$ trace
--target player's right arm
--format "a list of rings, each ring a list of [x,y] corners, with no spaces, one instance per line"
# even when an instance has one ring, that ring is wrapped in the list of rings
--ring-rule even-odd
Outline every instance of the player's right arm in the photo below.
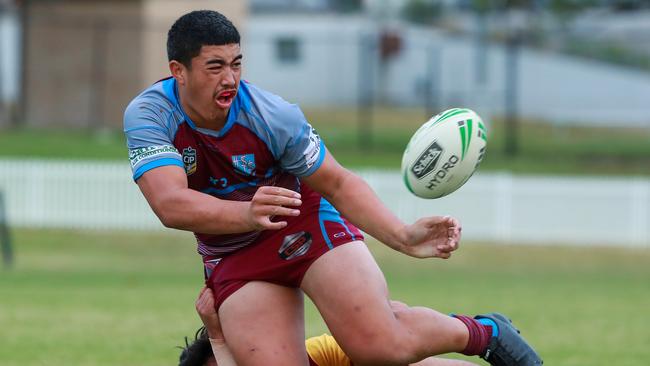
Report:
[[[185,171],[180,167],[172,165],[158,167],[146,172],[137,180],[137,184],[152,209],[163,224],[167,227],[198,232],[218,234],[225,233],[238,233],[250,231],[254,229],[246,214],[248,210],[249,202],[224,201],[203,193],[189,189]]]
[[[286,221],[272,222],[271,216],[297,216],[299,211],[285,206],[300,205],[300,195],[293,191],[278,187],[261,187],[250,202],[223,200],[188,188],[186,173],[181,167],[170,165],[156,168],[145,172],[136,182],[152,209],[164,225],[171,228],[211,234],[225,234],[240,233],[258,230],[273,230],[280,229],[286,226]]]

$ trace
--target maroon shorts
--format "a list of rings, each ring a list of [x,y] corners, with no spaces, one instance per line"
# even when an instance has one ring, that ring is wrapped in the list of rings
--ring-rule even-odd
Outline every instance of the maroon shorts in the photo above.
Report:
[[[215,308],[218,309],[227,298],[250,281],[263,281],[289,287],[299,287],[307,270],[313,262],[329,250],[346,243],[363,239],[361,232],[354,226],[340,216],[336,210],[323,199],[318,209],[300,216],[298,220],[288,220],[288,226],[281,230],[264,232],[256,242],[235,252],[221,257],[203,256],[206,285],[213,290],[215,298]]]

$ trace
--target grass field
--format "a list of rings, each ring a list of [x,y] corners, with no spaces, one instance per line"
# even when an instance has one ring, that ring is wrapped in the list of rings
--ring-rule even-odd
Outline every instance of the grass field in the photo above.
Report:
[[[488,121],[489,138],[487,155],[481,166],[481,171],[508,171],[533,174],[650,175],[650,129],[563,127],[527,121],[521,124],[519,135],[520,153],[512,158],[504,153],[505,127],[500,120]],[[359,146],[357,114],[354,110],[326,109],[305,111],[308,118],[322,135],[328,147],[342,164],[352,168],[367,167],[398,168],[401,162],[401,155],[412,133],[426,120],[424,111],[415,109],[399,109],[377,108],[372,111],[372,146],[365,148]],[[0,157],[126,160],[127,156],[123,134],[118,131],[95,132],[66,130],[23,130],[0,130]]]
[[[59,365],[173,365],[184,336],[193,334],[199,322],[192,305],[202,281],[201,267],[191,236],[171,232],[151,233],[117,233],[35,230],[16,230],[14,234],[16,261],[13,269],[0,271],[0,365],[5,366]],[[500,246],[483,243],[465,243],[452,260],[418,260],[407,258],[370,242],[371,247],[387,277],[392,296],[413,305],[426,305],[444,312],[473,313],[498,309],[510,315],[543,355],[547,365],[603,365],[634,366],[647,364],[650,354],[650,250],[644,249]],[[307,334],[318,335],[326,330],[312,306],[307,309]]]

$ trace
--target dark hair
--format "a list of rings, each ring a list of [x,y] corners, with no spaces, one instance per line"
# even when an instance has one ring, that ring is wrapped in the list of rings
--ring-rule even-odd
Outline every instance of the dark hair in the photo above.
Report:
[[[204,366],[208,359],[213,356],[213,353],[205,327],[201,327],[196,332],[193,343],[189,343],[187,337],[185,337],[185,347],[178,347],[182,349],[179,359],[179,366]]]
[[[210,10],[201,10],[197,11],[193,11],[182,16],[172,25],[168,33],[167,45],[168,61],[175,60],[190,68],[192,58],[196,57],[200,52],[202,46],[207,45],[213,45],[240,44],[240,35],[236,28],[225,16],[218,12]]]

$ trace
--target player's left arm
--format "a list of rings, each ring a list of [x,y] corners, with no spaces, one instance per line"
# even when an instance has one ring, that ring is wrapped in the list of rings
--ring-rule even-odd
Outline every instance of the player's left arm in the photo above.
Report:
[[[315,190],[323,195],[343,216],[365,232],[394,249],[409,255],[422,258],[429,257],[449,258],[452,251],[457,248],[460,237],[460,224],[456,219],[446,216],[434,216],[423,218],[410,225],[405,224],[388,209],[384,205],[371,188],[363,179],[341,166],[327,150],[326,156],[317,170],[308,176],[302,177],[303,181]]]

